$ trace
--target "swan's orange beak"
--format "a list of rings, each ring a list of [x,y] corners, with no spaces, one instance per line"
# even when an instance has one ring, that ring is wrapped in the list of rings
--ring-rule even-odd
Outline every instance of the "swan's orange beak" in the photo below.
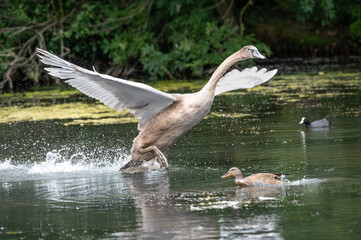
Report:
[[[230,175],[232,174],[228,173],[220,177],[222,178],[226,178],[232,176]]]

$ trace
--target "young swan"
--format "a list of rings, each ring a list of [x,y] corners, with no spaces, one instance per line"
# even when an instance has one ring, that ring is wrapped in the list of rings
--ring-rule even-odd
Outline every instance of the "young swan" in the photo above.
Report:
[[[232,176],[236,177],[235,181],[237,185],[242,186],[247,186],[261,184],[273,184],[282,185],[286,184],[283,180],[283,175],[281,174],[261,173],[254,174],[244,178],[240,169],[236,167],[231,167],[226,174],[222,176],[222,178],[226,178]]]
[[[46,69],[50,75],[66,80],[64,81],[89,96],[96,99],[117,111],[128,109],[139,121],[138,125],[139,135],[134,139],[131,154],[120,169],[121,170],[140,166],[144,163],[156,158],[161,167],[168,168],[168,162],[164,154],[167,149],[173,145],[194,126],[198,124],[210,111],[215,96],[227,92],[243,88],[251,88],[267,81],[275,75],[277,70],[269,71],[265,69],[249,68],[242,71],[234,70],[226,73],[236,62],[254,58],[265,59],[259,52],[255,46],[247,45],[224,60],[214,72],[205,86],[199,91],[194,93],[178,94],[166,93],[153,88],[148,85],[114,77],[85,69],[66,61],[47,51],[37,48],[36,52],[43,63],[52,66]]]

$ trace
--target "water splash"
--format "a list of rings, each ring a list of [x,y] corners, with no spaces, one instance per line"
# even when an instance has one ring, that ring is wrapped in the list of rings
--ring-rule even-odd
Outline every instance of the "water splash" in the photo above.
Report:
[[[57,152],[48,152],[46,156],[46,158],[45,162],[36,163],[29,167],[28,172],[30,174],[37,174],[37,173],[41,174],[48,173],[75,172],[91,170],[94,170],[94,166],[92,166],[92,164],[89,165],[82,161],[74,163],[71,158],[68,160],[63,160],[63,157]]]
[[[16,168],[16,165],[15,167],[12,163],[11,165],[11,160],[7,159],[6,159],[4,162],[0,163],[0,171],[3,170],[10,170]]]
[[[314,184],[318,184],[326,180],[316,178],[312,178],[308,179],[304,177],[305,178],[299,179],[301,180],[289,181],[288,185],[294,186],[307,185]]]
[[[243,202],[239,201],[231,201],[221,200],[223,201],[209,202],[204,202],[196,204],[191,204],[190,206],[190,210],[193,211],[201,211],[213,209],[222,209],[229,208],[238,209],[242,207]]]
[[[70,152],[64,148],[59,150],[54,150],[46,153],[45,160],[36,162],[18,163],[14,162],[10,159],[5,159],[5,161],[0,162],[0,181],[2,180],[7,181],[12,180],[12,181],[28,179],[33,179],[35,175],[39,175],[59,173],[85,173],[94,172],[117,172],[119,168],[126,159],[126,154],[120,152],[120,154],[109,156],[105,153],[102,157],[94,158],[93,154],[89,154],[80,152],[70,154]]]

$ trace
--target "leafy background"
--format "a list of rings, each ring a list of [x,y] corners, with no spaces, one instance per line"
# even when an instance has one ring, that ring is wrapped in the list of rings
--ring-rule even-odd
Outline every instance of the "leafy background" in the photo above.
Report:
[[[115,76],[131,79],[155,80],[160,79],[206,79],[224,59],[245,44],[255,44],[261,52],[268,56],[272,54],[274,58],[302,55],[304,57],[313,57],[324,54],[328,56],[353,54],[360,55],[359,47],[361,40],[361,1],[342,0],[272,0],[268,1],[254,0],[235,1],[231,0],[162,0],[112,1],[41,0],[36,2],[23,0],[3,0],[0,4],[0,67],[0,91],[12,91],[27,90],[34,86],[45,86],[59,83],[57,79],[51,79],[45,74],[34,53],[36,46],[48,50],[75,63],[88,68],[94,65],[97,70]]]

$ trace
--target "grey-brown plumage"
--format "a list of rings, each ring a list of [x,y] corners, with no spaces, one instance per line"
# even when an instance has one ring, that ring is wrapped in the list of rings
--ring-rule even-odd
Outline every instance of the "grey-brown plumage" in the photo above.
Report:
[[[134,140],[130,156],[120,169],[139,166],[145,161],[148,161],[156,157],[161,166],[168,168],[168,163],[166,158],[163,153],[166,149],[172,145],[195,125],[199,123],[208,113],[213,102],[214,96],[229,91],[242,88],[251,88],[269,80],[276,74],[277,70],[268,71],[265,69],[258,70],[254,67],[242,71],[234,70],[222,77],[227,70],[236,62],[252,58],[264,58],[254,46],[245,46],[222,62],[213,74],[208,82],[199,92],[188,94],[170,94],[162,92],[145,84],[128,81],[85,69],[64,60],[42,49],[36,49],[37,53],[41,61],[45,64],[52,65],[52,68],[45,68],[51,75],[62,79],[66,79],[66,82],[87,95],[96,99],[117,111],[124,109],[129,109],[140,121],[138,125],[139,134]]]
[[[283,181],[283,179],[282,174],[263,173],[259,173],[253,174],[245,178],[244,178],[242,173],[240,169],[236,167],[231,167],[226,174],[222,176],[222,178],[226,178],[232,176],[236,177],[235,181],[237,185],[242,186],[248,186],[260,184],[270,184],[283,185],[287,183]]]

